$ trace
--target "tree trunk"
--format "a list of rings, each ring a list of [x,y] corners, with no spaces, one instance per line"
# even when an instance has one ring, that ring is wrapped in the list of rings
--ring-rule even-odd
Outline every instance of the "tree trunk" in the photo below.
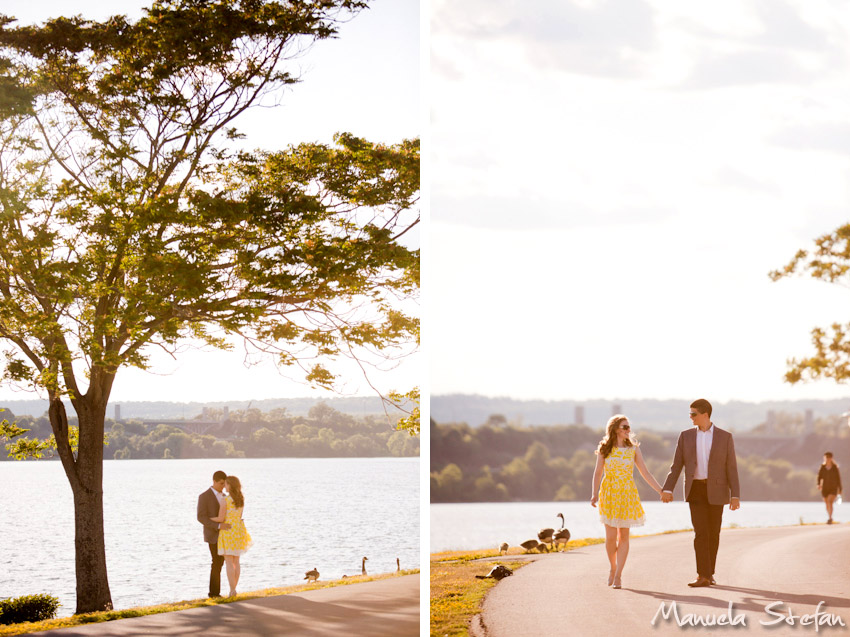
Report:
[[[75,512],[75,536],[77,591],[77,613],[108,610],[113,608],[107,575],[103,515],[103,447],[106,400],[92,400],[88,395],[74,402],[79,421],[79,447],[77,461],[78,488],[74,488]]]
[[[57,441],[57,448],[74,495],[75,515],[75,535],[77,614],[113,609],[107,574],[103,517],[103,441],[106,401],[92,401],[86,397],[73,400],[79,423],[79,446],[76,459],[72,455],[68,440],[68,420],[59,396],[51,399],[49,414]]]
[[[113,609],[107,574],[103,518],[103,491],[99,481],[96,490],[81,489],[74,491],[75,515],[75,527],[77,614]]]

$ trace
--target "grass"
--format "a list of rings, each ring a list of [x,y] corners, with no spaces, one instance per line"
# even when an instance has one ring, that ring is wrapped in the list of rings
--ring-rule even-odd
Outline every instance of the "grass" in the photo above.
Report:
[[[500,563],[514,571],[529,563],[523,560],[509,560],[500,562],[500,552],[495,549],[473,551],[450,551],[432,554],[430,561],[430,623],[431,637],[463,637],[468,635],[470,622],[480,609],[486,593],[497,583],[492,579],[476,579],[474,575],[486,575],[495,564]],[[569,541],[566,550],[605,542],[600,538]],[[508,550],[508,555],[523,555],[526,553],[519,547],[514,547]],[[476,562],[482,559],[488,559],[488,562]]]
[[[468,635],[469,625],[474,615],[478,613],[486,593],[497,582],[492,579],[475,579],[475,575],[486,575],[490,568],[490,564],[475,563],[468,560],[432,562],[430,572],[430,624],[432,637],[452,637]],[[504,564],[513,571],[521,567],[528,562],[509,562]]]
[[[83,614],[37,622],[30,622],[8,625],[0,625],[0,637],[64,628],[86,624],[179,611],[188,609],[289,594],[312,590],[360,583],[419,573],[419,569],[415,569],[372,576],[358,576],[332,581],[312,583],[280,588],[270,588],[240,594],[234,597],[213,599],[205,598],[150,606]]]

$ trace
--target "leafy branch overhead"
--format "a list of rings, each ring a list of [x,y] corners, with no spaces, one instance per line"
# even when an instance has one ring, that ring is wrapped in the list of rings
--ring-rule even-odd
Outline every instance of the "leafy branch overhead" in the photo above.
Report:
[[[405,431],[411,436],[418,436],[421,430],[420,421],[420,391],[418,386],[405,393],[393,392],[389,393],[389,399],[401,410],[408,415],[399,420],[396,425],[396,428],[401,431]]]
[[[812,341],[815,351],[813,355],[803,358],[791,358],[788,362],[788,370],[785,375],[786,382],[795,383],[805,379],[830,378],[840,383],[850,380],[850,323],[843,324],[835,322],[828,328],[816,327],[811,331]],[[782,268],[771,272],[770,276],[773,281],[798,273],[805,273],[815,279],[850,287],[850,224],[845,224],[832,232],[816,239],[814,250],[800,250],[789,263]]]
[[[0,424],[0,440],[8,440],[6,446],[7,456],[16,460],[35,459],[43,458],[46,454],[52,458],[57,447],[55,436],[51,435],[45,439],[34,438],[23,436],[31,430],[21,428],[15,423],[10,423],[4,419]],[[79,443],[79,427],[70,426],[69,431],[69,441],[72,453],[77,454]],[[109,445],[108,433],[104,437],[103,445]]]

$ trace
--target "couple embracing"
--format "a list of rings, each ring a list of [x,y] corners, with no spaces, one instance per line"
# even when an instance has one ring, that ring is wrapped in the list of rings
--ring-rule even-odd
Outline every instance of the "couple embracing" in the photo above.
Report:
[[[237,596],[236,589],[241,572],[240,557],[253,543],[242,519],[245,501],[240,480],[235,476],[228,476],[224,471],[216,471],[213,475],[211,487],[199,495],[197,507],[197,519],[203,526],[204,541],[208,543],[212,559],[209,583],[209,598],[220,598],[220,579],[222,566],[227,563],[226,571],[230,588],[229,597]]]
[[[704,587],[715,584],[714,575],[724,505],[729,504],[732,511],[740,507],[740,492],[734,444],[731,433],[715,426],[711,421],[712,406],[707,400],[699,399],[690,404],[690,417],[694,427],[680,433],[672,463],[664,485],[660,485],[647,468],[626,416],[616,414],[608,422],[605,435],[598,446],[591,504],[598,507],[606,532],[606,549],[610,565],[608,585],[621,589],[623,570],[629,550],[629,532],[631,527],[644,525],[645,517],[633,476],[635,466],[646,481],[659,495],[662,502],[672,502],[674,488],[684,467],[685,473],[685,500],[689,503],[691,518],[695,533],[694,542],[697,578],[687,584],[692,587]]]

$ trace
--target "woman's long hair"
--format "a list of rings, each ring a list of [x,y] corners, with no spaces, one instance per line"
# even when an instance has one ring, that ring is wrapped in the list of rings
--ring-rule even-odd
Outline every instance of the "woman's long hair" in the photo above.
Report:
[[[226,479],[229,494],[233,500],[236,508],[240,508],[244,507],[244,497],[242,493],[240,480],[235,476],[230,475]]]
[[[625,415],[618,414],[611,417],[607,423],[605,435],[600,442],[595,453],[605,458],[610,454],[617,441],[617,430],[622,422],[629,420]],[[637,446],[637,442],[633,439],[631,431],[624,442],[626,447],[633,446]]]

